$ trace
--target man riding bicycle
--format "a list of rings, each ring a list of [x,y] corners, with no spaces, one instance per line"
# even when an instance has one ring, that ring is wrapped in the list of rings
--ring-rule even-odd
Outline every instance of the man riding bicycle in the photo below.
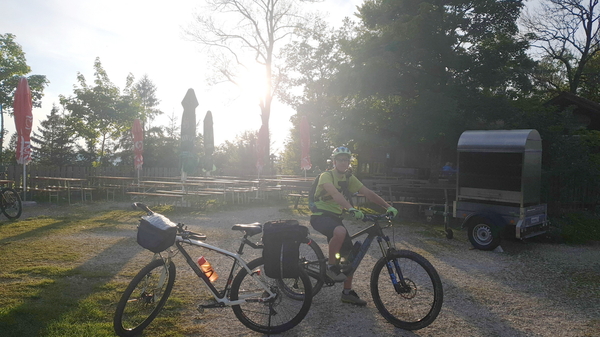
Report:
[[[342,302],[354,304],[362,306],[366,305],[366,301],[362,300],[352,289],[352,276],[346,276],[339,264],[339,255],[348,256],[353,246],[349,234],[342,222],[342,214],[344,209],[348,210],[355,219],[362,219],[365,215],[359,210],[355,209],[342,193],[343,192],[350,195],[358,192],[364,195],[366,199],[386,209],[389,215],[396,216],[398,212],[378,195],[364,185],[353,175],[347,172],[350,164],[351,152],[347,147],[338,147],[332,152],[333,170],[324,172],[320,174],[317,188],[314,195],[315,207],[311,216],[310,224],[313,228],[327,237],[329,245],[328,265],[326,270],[327,276],[336,282],[344,282],[344,287],[341,298]]]

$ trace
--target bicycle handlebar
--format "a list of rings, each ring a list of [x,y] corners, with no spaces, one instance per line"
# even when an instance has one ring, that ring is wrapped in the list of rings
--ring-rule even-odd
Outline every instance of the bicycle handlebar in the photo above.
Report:
[[[132,206],[134,209],[139,208],[143,210],[149,214],[147,215],[150,215],[154,213],[146,204],[139,202],[134,202],[132,205]]]
[[[393,217],[386,214],[377,214],[379,215],[373,214],[365,214],[363,219],[361,220],[364,222],[377,222],[381,220],[391,220]]]

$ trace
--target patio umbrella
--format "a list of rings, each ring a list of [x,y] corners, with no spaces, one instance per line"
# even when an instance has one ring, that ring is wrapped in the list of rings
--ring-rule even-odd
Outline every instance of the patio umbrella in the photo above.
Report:
[[[194,173],[197,167],[197,158],[194,152],[196,135],[196,119],[195,108],[199,105],[194,91],[190,87],[181,103],[184,109],[182,116],[181,133],[181,144],[180,148],[181,154],[182,181],[185,181],[188,174]]]
[[[18,164],[23,164],[23,200],[25,200],[27,191],[26,176],[26,166],[31,160],[31,153],[30,134],[32,130],[33,117],[32,110],[32,101],[30,88],[26,77],[21,77],[18,84],[14,97],[13,109],[17,136],[16,159]]]
[[[214,171],[214,167],[212,155],[214,151],[214,139],[213,120],[211,111],[207,111],[204,120],[204,134],[203,136],[205,157],[204,160],[204,169],[208,172]]]
[[[142,127],[139,119],[135,119],[133,124],[132,131],[134,143],[134,166],[137,171],[138,183],[139,183],[140,170],[142,169],[143,163],[143,140],[144,136]]]
[[[305,171],[305,177],[306,175],[306,171],[311,169],[312,166],[310,158],[310,128],[309,123],[306,116],[302,116],[300,127],[300,133],[301,155],[301,164],[300,162],[301,169]]]

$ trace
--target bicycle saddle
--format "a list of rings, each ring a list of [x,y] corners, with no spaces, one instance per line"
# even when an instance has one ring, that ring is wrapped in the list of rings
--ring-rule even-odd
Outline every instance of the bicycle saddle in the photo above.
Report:
[[[262,232],[262,226],[260,223],[256,222],[257,223],[247,224],[237,224],[233,225],[232,230],[236,230],[245,232],[248,236],[253,236]]]

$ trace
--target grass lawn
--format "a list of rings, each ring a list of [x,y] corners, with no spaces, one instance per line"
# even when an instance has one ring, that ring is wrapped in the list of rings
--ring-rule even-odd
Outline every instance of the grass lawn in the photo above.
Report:
[[[112,318],[119,295],[131,279],[114,280],[117,273],[122,274],[121,268],[105,268],[104,263],[99,268],[99,261],[106,261],[116,254],[128,254],[123,249],[123,240],[135,240],[133,236],[139,213],[124,210],[98,211],[85,207],[70,207],[69,216],[41,216],[12,222],[0,221],[0,318],[0,335],[6,337],[41,336],[72,337],[91,336],[114,336]],[[173,329],[175,318],[171,315],[161,315],[163,323],[154,326]],[[163,329],[159,328],[147,332],[145,336],[160,335]],[[91,234],[106,233],[102,240],[95,240]],[[128,274],[134,275],[144,264],[138,264]],[[181,333],[175,328],[169,335],[176,336]],[[169,303],[176,306],[179,302],[175,298]]]

